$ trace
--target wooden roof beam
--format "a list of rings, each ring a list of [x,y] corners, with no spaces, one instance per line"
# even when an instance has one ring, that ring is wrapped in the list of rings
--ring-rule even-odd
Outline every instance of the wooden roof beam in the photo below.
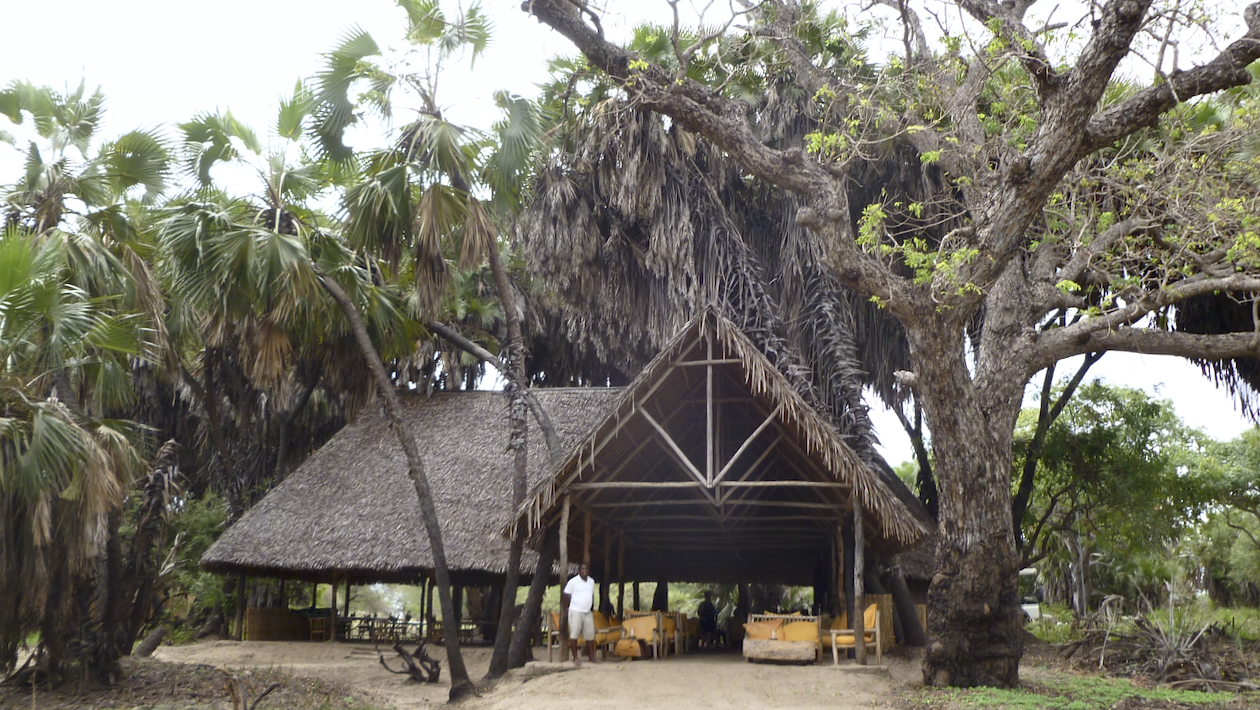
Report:
[[[706,358],[708,359],[680,361],[675,364],[679,367],[704,366],[735,364],[741,364],[742,360],[735,358]]]
[[[768,428],[774,422],[783,409],[783,405],[779,404],[763,421],[744,441],[719,472],[712,480],[715,484],[723,480],[732,469],[741,456],[758,436]]]
[[[597,482],[577,483],[571,484],[568,490],[577,491],[609,490],[616,489],[701,489],[705,487],[698,481],[598,481]]]
[[[671,436],[657,420],[643,408],[639,408],[639,413],[656,431],[662,442],[666,445],[669,452],[673,454],[677,463],[681,464],[686,472],[690,474],[703,485],[707,484],[705,476],[690,460]],[[712,498],[706,494],[706,498]]]
[[[655,383],[636,401],[632,404],[631,409],[623,418],[619,416],[616,425],[596,443],[594,432],[589,437],[590,458],[588,460],[593,470],[596,456],[611,441],[617,436],[633,416],[634,412],[640,408],[640,403],[647,401],[668,379],[668,371]],[[578,463],[559,488],[563,488],[580,477],[585,467],[580,453]],[[680,359],[685,357],[700,343],[700,338],[696,337],[679,355]],[[581,448],[586,448],[584,444]]]
[[[763,521],[790,521],[794,520],[835,523],[843,521],[844,515],[829,516],[815,515],[793,515],[771,516],[743,515],[731,514],[726,517],[728,522]],[[710,516],[698,514],[668,514],[660,515],[647,514],[636,517],[634,521],[651,522],[676,521],[705,521],[712,520]]]

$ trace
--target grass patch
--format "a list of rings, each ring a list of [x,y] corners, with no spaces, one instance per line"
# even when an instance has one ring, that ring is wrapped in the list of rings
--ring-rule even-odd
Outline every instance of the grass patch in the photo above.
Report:
[[[1218,608],[1211,611],[1211,620],[1232,637],[1253,641],[1260,640],[1260,608],[1238,608]]]
[[[1069,622],[1060,621],[1050,617],[1044,616],[1036,620],[1026,623],[1025,628],[1042,642],[1053,644],[1060,644],[1072,642],[1080,638],[1079,629]]]
[[[1041,617],[1026,623],[1025,628],[1044,643],[1059,644],[1066,643],[1078,640],[1081,636],[1079,627],[1074,622],[1074,617],[1070,609],[1063,605],[1043,605]]]
[[[1209,693],[1194,691],[1138,687],[1128,680],[1084,675],[1075,675],[1049,670],[1038,671],[1036,682],[1027,683],[1024,689],[1010,690],[990,688],[958,689],[922,689],[913,696],[911,702],[915,707],[952,710],[966,708],[1000,708],[1006,710],[1107,710],[1126,698],[1176,703],[1193,706],[1221,705],[1237,700],[1240,696],[1231,693]],[[1260,693],[1249,693],[1240,697],[1260,702]]]

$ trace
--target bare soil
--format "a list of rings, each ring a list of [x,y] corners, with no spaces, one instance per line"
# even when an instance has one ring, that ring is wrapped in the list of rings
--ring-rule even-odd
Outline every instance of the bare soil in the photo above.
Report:
[[[270,689],[258,705],[259,710],[367,710],[373,707],[360,693],[351,688],[314,677],[298,677],[273,669],[231,669],[201,664],[168,663],[151,659],[122,659],[126,678],[112,687],[82,687],[70,681],[51,692],[41,688],[0,686],[0,708],[51,710],[144,708],[154,710],[227,710],[233,707],[228,688],[228,682],[238,683],[249,703]]]
[[[539,662],[525,672],[517,671],[459,706],[471,710],[554,710],[625,707],[668,710],[769,708],[805,710],[887,708],[913,709],[967,707],[966,697],[926,696],[919,690],[921,650],[898,648],[885,655],[883,668],[857,667],[852,661],[805,666],[745,663],[739,652],[693,652],[661,661],[612,659],[597,664],[583,663],[582,667],[546,663],[546,649],[534,650]],[[277,687],[257,704],[258,710],[413,710],[445,704],[449,691],[449,677],[441,647],[430,651],[444,663],[439,684],[418,684],[384,670],[372,645],[359,643],[210,641],[190,645],[161,647],[152,659],[126,661],[127,678],[115,687],[81,692],[66,688],[56,693],[39,692],[32,700],[29,689],[0,688],[0,708],[190,710],[194,708],[230,710],[229,678],[241,681],[249,703],[274,683]],[[1040,673],[1055,672],[1081,673],[1063,660],[1060,648],[1030,643],[1021,674],[1028,689],[1037,692]],[[488,647],[465,648],[465,658],[474,680],[483,677],[491,654]],[[1131,698],[1122,703],[1124,710],[1171,710],[1182,705]],[[382,648],[388,661],[397,669],[391,650]],[[1220,705],[1219,709],[1245,707],[1245,702]]]
[[[533,676],[517,671],[461,706],[471,709],[556,710],[597,707],[676,708],[874,708],[890,706],[896,687],[918,678],[918,662],[904,654],[885,658],[885,669],[858,668],[851,661],[839,667],[748,664],[735,652],[693,652],[659,661],[609,659],[604,662]],[[277,671],[300,677],[314,677],[351,690],[354,698],[373,706],[411,710],[445,703],[450,689],[446,664],[439,684],[417,684],[383,669],[372,646],[352,643],[250,642],[213,641],[185,646],[162,646],[155,655],[158,660],[242,669]],[[490,648],[465,648],[465,660],[474,679],[482,677],[489,663]],[[444,649],[434,648],[430,654],[445,661]],[[535,649],[547,670],[545,649]],[[383,649],[396,669],[391,650]],[[266,698],[259,709],[268,707]]]

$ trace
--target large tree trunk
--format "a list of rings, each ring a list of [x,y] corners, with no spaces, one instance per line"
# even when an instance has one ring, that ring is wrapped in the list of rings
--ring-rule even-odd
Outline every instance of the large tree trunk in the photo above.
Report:
[[[372,342],[359,312],[344,290],[330,278],[320,274],[320,283],[338,304],[349,322],[381,394],[387,416],[406,456],[409,474],[417,495],[419,511],[427,532],[434,561],[434,571],[443,621],[447,662],[451,677],[450,701],[458,700],[472,693],[474,689],[461,653],[458,634],[459,625],[452,600],[450,576],[446,561],[440,524],[416,441],[402,417],[396,391]]]
[[[924,684],[966,687],[978,685],[1018,687],[1023,637],[1017,586],[1018,560],[1012,527],[1010,489],[1011,433],[1022,395],[1023,376],[970,376],[962,348],[962,327],[907,329],[918,385],[932,436],[940,509],[936,571],[928,593],[928,648],[923,662]],[[990,364],[982,360],[977,369]]]

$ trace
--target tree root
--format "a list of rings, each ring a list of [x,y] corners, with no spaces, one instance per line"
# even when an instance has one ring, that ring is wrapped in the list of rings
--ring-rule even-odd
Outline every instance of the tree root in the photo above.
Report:
[[[395,674],[408,675],[410,680],[425,683],[438,683],[440,676],[440,661],[429,657],[425,648],[426,644],[422,639],[418,645],[414,653],[408,653],[400,643],[394,643],[393,649],[403,661],[404,667],[400,670],[395,670],[389,666],[380,650],[376,648],[380,664],[388,671]]]

